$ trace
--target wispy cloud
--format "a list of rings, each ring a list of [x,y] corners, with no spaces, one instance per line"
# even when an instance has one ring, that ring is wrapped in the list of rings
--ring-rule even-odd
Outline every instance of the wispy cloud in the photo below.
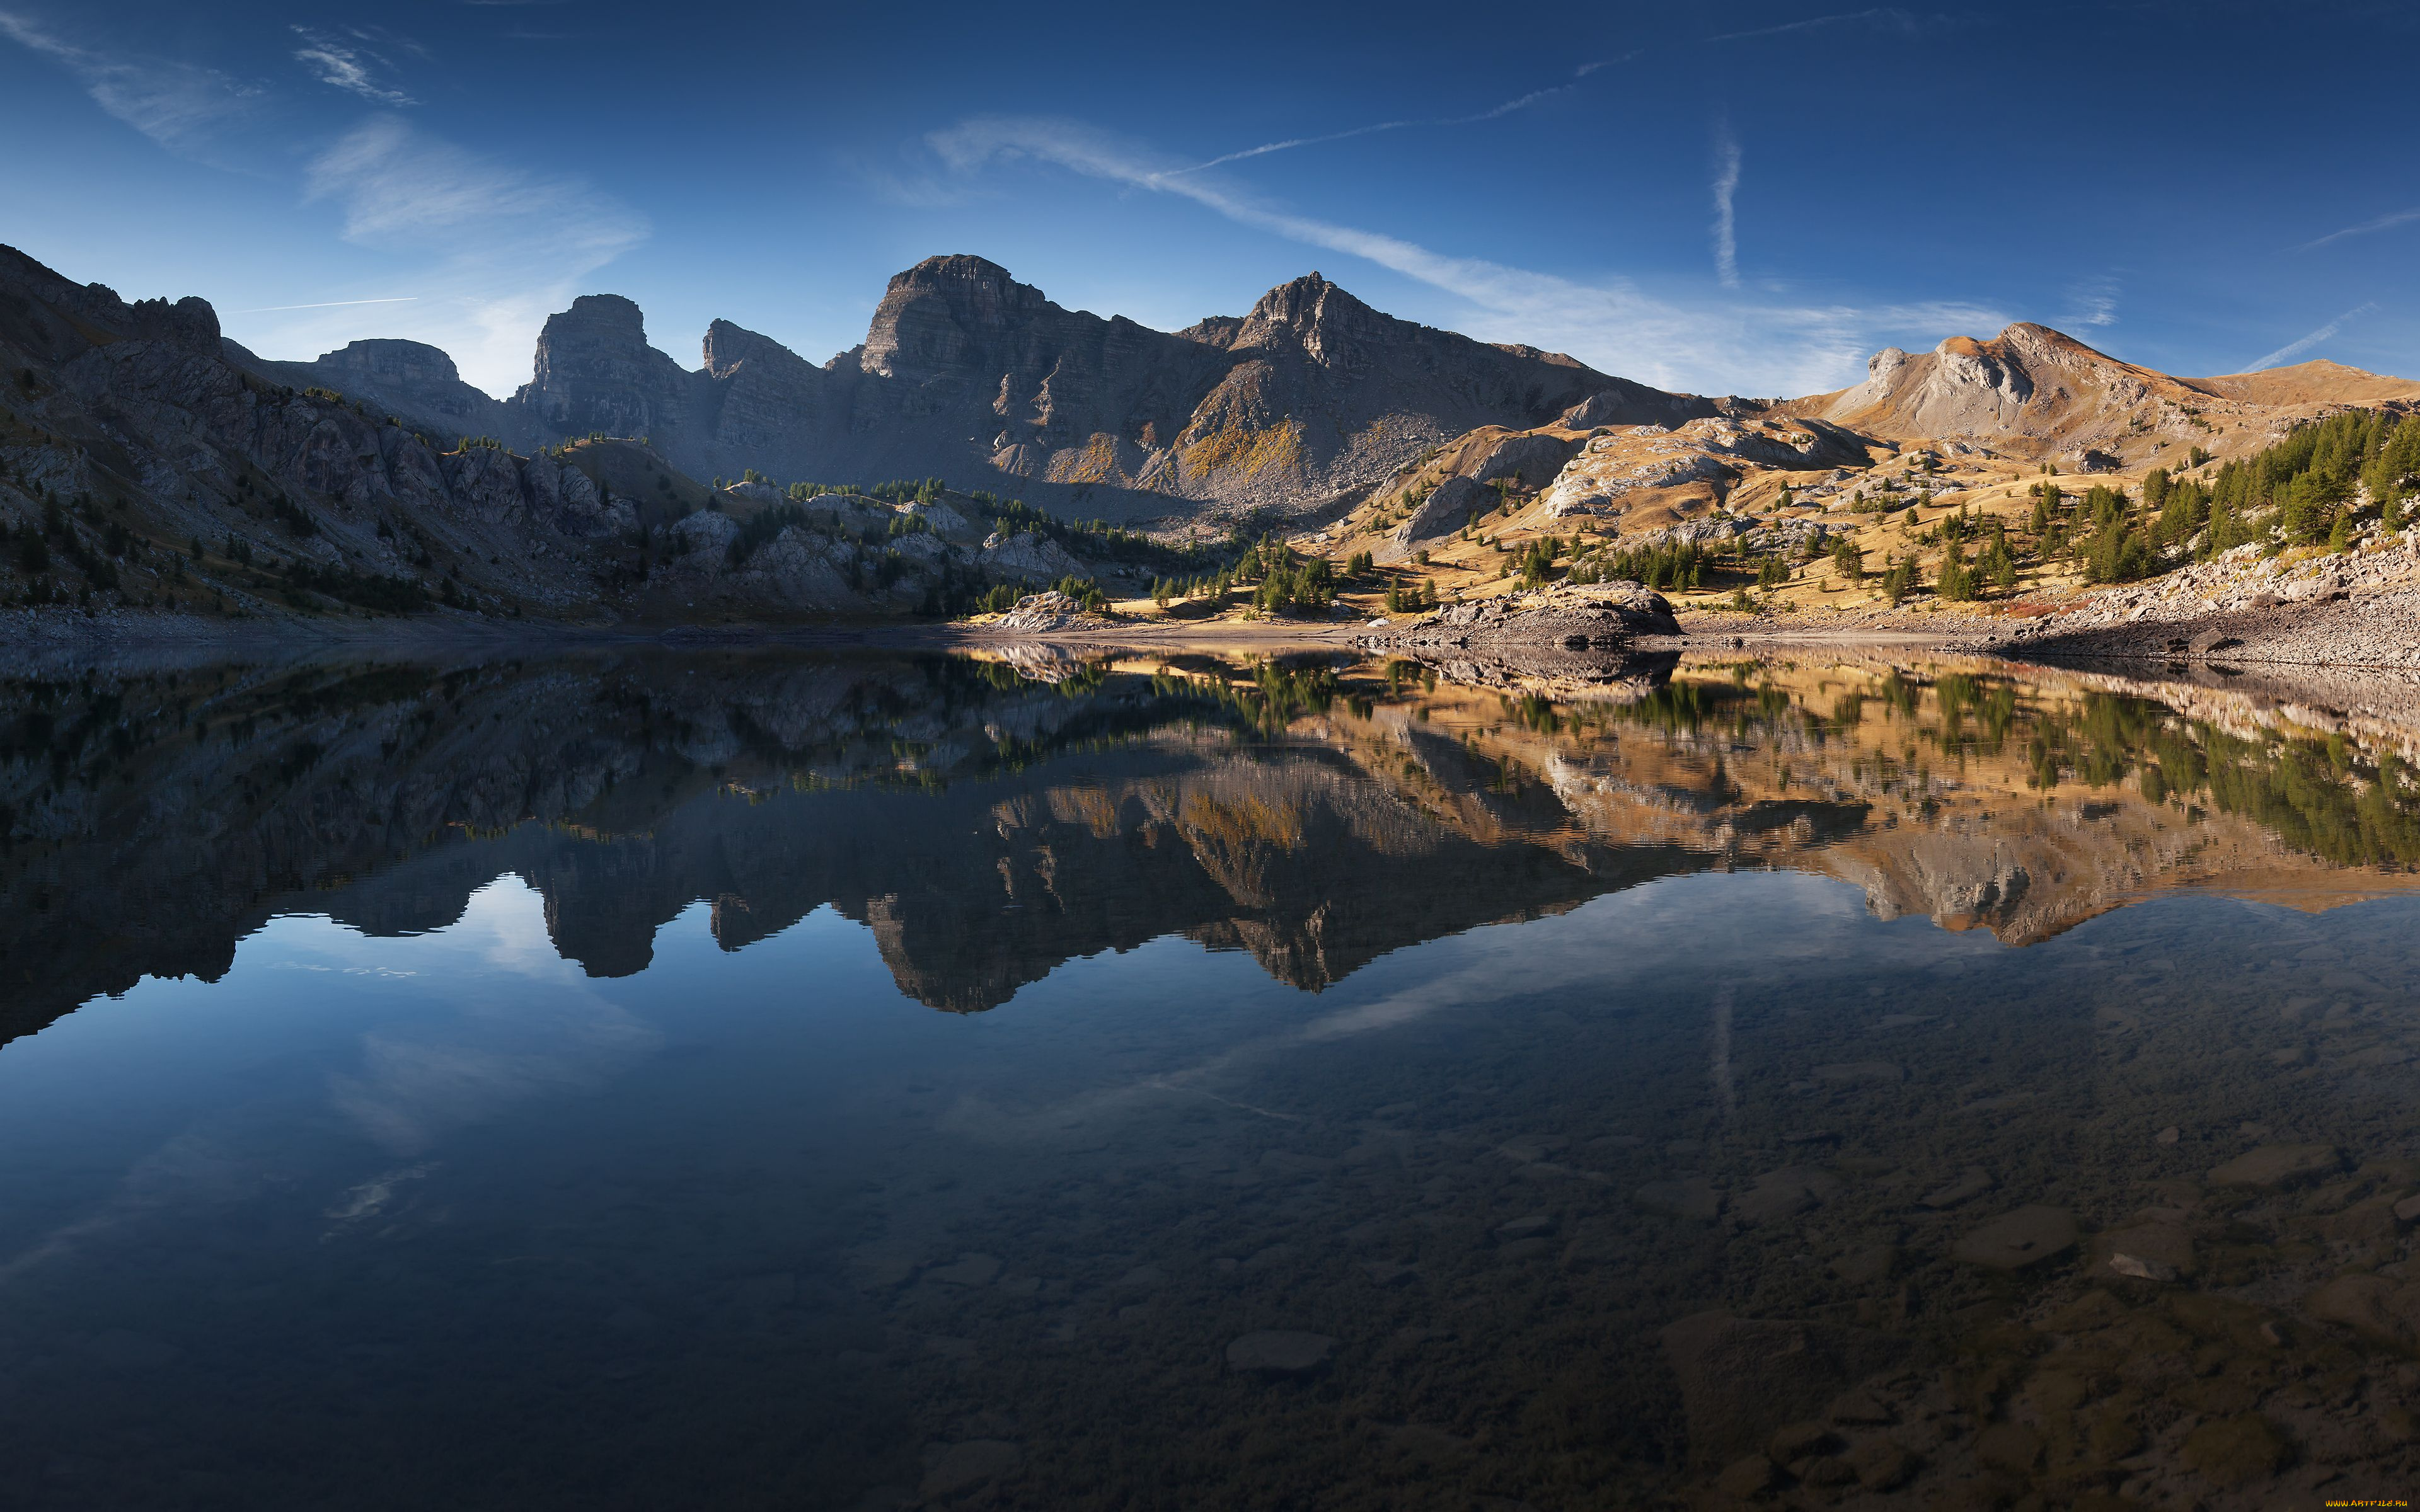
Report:
[[[306,199],[338,206],[343,238],[404,266],[410,284],[424,290],[373,333],[360,329],[357,315],[318,314],[277,327],[265,338],[288,347],[370,333],[413,336],[449,348],[467,380],[494,392],[505,392],[526,373],[531,342],[546,315],[566,303],[580,281],[651,234],[646,218],[619,200],[575,177],[533,173],[484,157],[415,128],[399,116],[381,115],[363,124],[312,160],[306,173]],[[331,312],[354,301],[329,301],[318,309]]]
[[[1800,33],[1847,24],[1863,24],[1905,35],[1914,35],[1921,28],[1920,19],[1908,11],[1896,8],[1873,8],[1854,12],[1829,14],[1784,23],[1714,35],[1706,39],[1709,42],[1736,40]]]
[[[981,116],[927,137],[947,166],[970,175],[1015,159],[1044,162],[1125,187],[1184,197],[1226,219],[1295,242],[1362,258],[1468,302],[1474,310],[1464,327],[1481,338],[1556,346],[1604,370],[1665,385],[1710,389],[1745,380],[1761,394],[1803,393],[1836,385],[1852,376],[1876,335],[1992,328],[2002,316],[1969,305],[1905,305],[1876,312],[1844,306],[1792,307],[1740,302],[1715,308],[1692,308],[1654,298],[1618,276],[1590,284],[1477,258],[1452,256],[1387,234],[1304,216],[1252,197],[1210,174],[1183,170],[1161,155],[1081,123],[1047,118]]]
[[[67,40],[21,12],[0,8],[0,35],[49,59],[77,77],[103,111],[163,146],[190,157],[207,156],[214,131],[251,112],[263,91],[218,70],[189,63],[109,51]]]
[[[947,179],[927,171],[903,172],[844,151],[833,155],[835,165],[862,184],[876,198],[886,204],[912,209],[934,209],[954,208],[989,195],[981,186]]]
[[[2060,323],[2067,327],[2102,328],[2115,324],[2118,319],[2118,280],[2113,275],[2104,275],[2088,281],[2069,292],[2073,308],[2060,317]]]
[[[2242,371],[2257,372],[2288,363],[2337,334],[2346,324],[2378,308],[2374,302],[2366,302],[2350,310],[2307,334],[2256,360]]]
[[[299,24],[291,28],[303,43],[292,55],[311,69],[318,81],[379,104],[396,106],[417,103],[408,93],[379,84],[372,69],[391,69],[386,59],[371,48],[361,44],[368,39],[358,31],[346,39]]]
[[[396,116],[370,119],[313,161],[306,177],[310,198],[336,198],[344,207],[346,239],[368,245],[442,238],[473,246],[524,248],[534,237],[565,258],[591,269],[644,238],[650,228],[637,212],[574,177],[542,177],[487,159],[419,131]]]
[[[1717,121],[1714,144],[1714,174],[1712,190],[1715,209],[1714,228],[1714,253],[1718,281],[1726,288],[1739,287],[1736,241],[1735,196],[1741,175],[1742,154],[1739,143],[1727,119]]]
[[[2295,250],[2305,252],[2347,239],[2385,230],[2420,220],[2420,206],[2379,216],[2369,221],[2343,228],[2303,244]]]

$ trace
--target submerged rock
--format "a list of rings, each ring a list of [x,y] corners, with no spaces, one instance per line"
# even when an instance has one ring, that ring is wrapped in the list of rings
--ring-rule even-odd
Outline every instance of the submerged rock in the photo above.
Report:
[[[1710,1222],[1721,1210],[1722,1196],[1704,1177],[1686,1177],[1681,1179],[1647,1183],[1635,1191],[1633,1199],[1637,1206],[1649,1212]]]
[[[2180,1457],[2185,1464],[2223,1487],[2231,1488],[2269,1477],[2287,1466],[2292,1457],[2291,1446],[2278,1429],[2257,1412],[2207,1422],[2193,1430],[2183,1441]]]
[[[1279,1330],[1249,1333],[1232,1341],[1225,1350],[1228,1366],[1235,1371],[1274,1376],[1299,1376],[1311,1373],[1326,1363],[1337,1341],[1330,1336],[1306,1332]]]
[[[1017,1468],[1023,1456],[1017,1443],[1001,1440],[975,1440],[956,1443],[933,1445],[924,1452],[925,1473],[918,1491],[924,1498],[943,1497],[965,1491]]]
[[[2324,1144],[2265,1145],[2213,1168],[2209,1175],[2210,1183],[2216,1186],[2244,1186],[2273,1190],[2296,1185],[2334,1170],[2342,1163],[2335,1146]]]
[[[1769,1446],[1778,1431],[1792,1424],[1809,1423],[1854,1383],[1906,1362],[1914,1347],[1904,1339],[1842,1325],[1792,1321],[1747,1319],[1709,1312],[1680,1319],[1662,1331],[1662,1343],[1680,1387],[1687,1425],[1690,1460],[1701,1466],[1721,1465]]]
[[[1995,1183],[1988,1171],[1979,1166],[1968,1166],[1959,1179],[1925,1196],[1921,1200],[1925,1206],[1942,1211],[1958,1205],[1991,1191]]]
[[[2307,1298],[2304,1306],[2313,1319],[2347,1327],[2375,1341],[2408,1350],[2420,1343],[2420,1286],[2401,1284],[2375,1274],[2347,1273],[2323,1285]]]
[[[2119,1274],[2164,1282],[2192,1272],[2195,1264],[2192,1238],[2180,1224],[2152,1222],[2102,1235],[2098,1247],[2106,1255],[2110,1269]]]
[[[1823,1202],[1838,1191],[1839,1179],[1816,1167],[1790,1166],[1761,1175],[1750,1190],[1734,1200],[1733,1209],[1740,1217],[1752,1224],[1764,1224],[1790,1218]]]
[[[2077,1242],[2078,1229],[2072,1214],[2066,1210],[2030,1204],[2015,1210],[1978,1228],[1951,1247],[1951,1257],[1963,1263],[2008,1271],[2019,1270],[2066,1252]]]
[[[972,1288],[986,1286],[1001,1273],[1001,1263],[991,1256],[969,1252],[954,1263],[934,1268],[926,1273],[928,1278],[951,1285]]]
[[[1818,1064],[1808,1072],[1816,1081],[1830,1083],[1885,1082],[1896,1083],[1904,1080],[1904,1071],[1894,1063],[1879,1061]]]

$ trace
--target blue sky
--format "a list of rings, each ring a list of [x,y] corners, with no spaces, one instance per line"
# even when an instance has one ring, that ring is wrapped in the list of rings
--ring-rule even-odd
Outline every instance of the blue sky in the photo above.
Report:
[[[412,0],[373,6],[0,1],[0,240],[127,296],[204,294],[231,335],[271,357],[308,357],[362,335],[434,341],[491,393],[526,381],[536,328],[578,292],[618,291],[640,301],[655,343],[690,365],[716,316],[770,334],[816,362],[857,343],[888,276],[932,253],[980,253],[1066,304],[1171,330],[1209,314],[1240,314],[1269,285],[1316,269],[1385,311],[1487,338],[1566,350],[1609,372],[1702,393],[1798,393],[1854,382],[1868,352],[2040,319],[2131,361],[2192,375],[2318,357],[2420,377],[2420,156],[2408,147],[2420,12],[2409,6],[2172,4],[1838,9],[1812,3],[1561,8],[1066,6],[1036,8]]]

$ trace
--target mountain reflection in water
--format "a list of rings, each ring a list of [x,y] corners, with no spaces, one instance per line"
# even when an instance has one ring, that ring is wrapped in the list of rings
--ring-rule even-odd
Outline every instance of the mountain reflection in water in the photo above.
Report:
[[[2308,906],[2405,886],[2401,876],[2338,869],[2405,867],[2420,851],[2420,815],[2402,750],[2226,704],[2179,711],[2149,698],[1987,666],[1647,662],[1577,698],[1457,684],[1415,662],[1046,664],[1043,682],[1001,660],[721,655],[433,666],[222,667],[0,684],[0,816],[9,849],[0,906],[0,980],[15,978],[11,1034],[147,976],[219,976],[239,940],[277,911],[304,907],[377,936],[444,927],[476,888],[509,872],[540,891],[556,949],[597,978],[644,970],[656,929],[705,899],[722,947],[742,949],[828,903],[872,928],[904,992],[938,1009],[987,1010],[1067,960],[1172,933],[1253,954],[1281,980],[1317,991],[1388,950],[1488,921],[1533,917],[1658,876],[1709,869],[1790,867],[1855,882],[1879,918],[1914,914],[2029,944],[2155,889],[2194,887],[2299,889]]]
[[[644,652],[512,661],[100,669],[0,685],[0,1451],[24,1506],[1538,1507],[1649,1504],[2247,1506],[2406,1491],[2420,1462],[2420,1290],[2409,1227],[2420,1217],[2419,797],[2400,726],[2285,694],[1963,662],[1663,659],[1615,665]]]

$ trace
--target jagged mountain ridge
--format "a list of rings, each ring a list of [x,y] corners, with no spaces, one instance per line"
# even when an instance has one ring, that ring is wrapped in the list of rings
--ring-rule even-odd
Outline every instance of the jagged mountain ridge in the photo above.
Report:
[[[1586,431],[1759,416],[1817,420],[1885,442],[1962,441],[2022,457],[2087,466],[2144,466],[2167,446],[2203,444],[2228,455],[2335,404],[2420,400],[2420,385],[2318,362],[2256,375],[2190,379],[2123,362],[2046,326],[2020,321],[1990,338],[1949,336],[1929,354],[1885,347],[1854,387],[1772,404],[1668,393],[1529,347],[1491,345],[1384,316],[1315,272],[1268,291],[1244,316],[1212,316],[1173,333],[1063,308],[980,256],[932,256],[892,279],[861,345],[817,366],[768,337],[720,318],[708,326],[694,372],[648,343],[640,307],[617,295],[584,295],[549,320],[536,344],[532,382],[500,402],[461,382],[442,351],[409,342],[358,342],[310,363],[258,363],[261,370],[376,399],[419,424],[471,426],[521,449],[577,435],[644,436],[690,473],[845,481],[927,475],[1167,527],[1262,504],[1290,513],[1365,499],[1402,486],[1407,467],[1483,429]]]
[[[1269,291],[1243,316],[1214,316],[1175,333],[1063,308],[985,258],[931,257],[892,279],[861,345],[816,366],[767,336],[719,318],[708,327],[694,372],[649,344],[639,306],[616,295],[584,295],[549,319],[536,343],[532,381],[501,402],[462,384],[443,352],[412,342],[357,342],[311,363],[270,363],[237,347],[234,360],[285,382],[329,386],[438,429],[469,427],[520,449],[590,433],[648,438],[675,465],[699,477],[757,470],[779,479],[849,482],[927,475],[1123,518],[1180,519],[1263,505],[1289,511],[1378,483],[1422,451],[1482,425],[1537,426],[1584,401],[1620,421],[1667,423],[1714,412],[1709,402],[1615,378],[1555,352],[1487,343],[1385,316],[1315,272]]]

